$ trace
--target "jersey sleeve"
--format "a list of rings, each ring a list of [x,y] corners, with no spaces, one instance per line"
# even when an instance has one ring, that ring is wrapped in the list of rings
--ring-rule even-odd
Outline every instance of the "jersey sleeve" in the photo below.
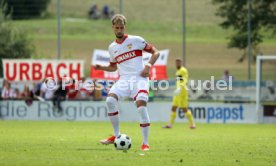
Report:
[[[145,41],[142,37],[137,37],[137,44],[139,49],[142,50],[143,50],[147,52],[151,52],[153,48],[153,46]]]

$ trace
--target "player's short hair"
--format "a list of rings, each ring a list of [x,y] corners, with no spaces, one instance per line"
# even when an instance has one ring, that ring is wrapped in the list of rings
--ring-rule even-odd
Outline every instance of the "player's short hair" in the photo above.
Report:
[[[175,61],[183,62],[182,61],[182,59],[177,58]]]
[[[122,23],[123,25],[127,25],[126,24],[127,21],[125,16],[121,14],[116,14],[112,17],[111,22],[112,20],[112,25],[116,24],[117,23]]]

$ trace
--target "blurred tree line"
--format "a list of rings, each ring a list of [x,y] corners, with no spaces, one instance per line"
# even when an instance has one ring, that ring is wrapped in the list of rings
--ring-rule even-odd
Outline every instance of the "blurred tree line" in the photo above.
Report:
[[[249,0],[251,1],[245,0],[213,0],[213,4],[219,5],[219,7],[216,14],[224,19],[220,26],[225,29],[233,29],[234,33],[230,36],[228,44],[228,48],[237,48],[244,51],[244,53],[239,60],[241,63],[246,57],[246,52],[248,48],[248,18],[249,2],[251,2],[250,5],[251,10],[250,14],[251,20],[251,34],[250,36],[253,54],[254,58],[257,55],[262,54],[258,46],[263,40],[263,36],[261,33],[262,30],[271,30],[273,36],[275,35],[276,29],[275,30],[276,24],[276,0]]]
[[[0,6],[0,60],[0,77],[3,77],[3,74],[2,59],[7,58],[30,58],[34,53],[34,47],[32,44],[30,39],[28,38],[26,33],[21,29],[12,25],[10,22],[11,22],[12,15],[7,11],[9,11],[7,3],[1,1]]]
[[[0,4],[6,3],[4,4],[8,5],[6,7],[5,15],[10,15],[11,19],[24,19],[37,18],[43,16],[46,12],[47,7],[50,1],[51,0],[0,0]]]

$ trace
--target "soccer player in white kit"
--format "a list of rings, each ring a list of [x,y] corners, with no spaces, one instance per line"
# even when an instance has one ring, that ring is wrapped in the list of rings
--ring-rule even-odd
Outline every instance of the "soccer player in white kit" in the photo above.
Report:
[[[147,109],[148,94],[149,88],[149,75],[151,66],[155,63],[159,56],[159,51],[153,46],[147,43],[142,37],[138,36],[129,35],[125,34],[126,22],[126,17],[120,14],[115,14],[112,19],[112,27],[116,37],[116,40],[110,44],[109,49],[110,59],[110,63],[108,66],[96,65],[95,64],[94,69],[108,71],[112,72],[118,70],[120,78],[111,88],[106,101],[108,109],[108,115],[112,124],[114,132],[114,135],[100,141],[103,144],[113,144],[116,137],[120,135],[119,124],[118,99],[124,97],[129,97],[133,98],[136,104],[137,108],[140,118],[140,126],[142,131],[143,141],[141,148],[144,151],[149,150],[149,146],[148,139],[149,133],[150,121]],[[143,50],[152,54],[152,55],[148,63],[143,65],[142,54]]]

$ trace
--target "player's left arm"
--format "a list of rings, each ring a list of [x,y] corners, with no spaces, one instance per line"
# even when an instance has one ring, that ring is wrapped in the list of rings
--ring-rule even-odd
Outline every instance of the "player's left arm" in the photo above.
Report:
[[[160,53],[158,49],[157,49],[153,46],[149,44],[145,44],[147,45],[145,46],[144,51],[151,53],[152,55],[148,63],[144,65],[146,66],[145,67],[141,74],[142,77],[149,77],[150,71],[150,69],[154,64],[159,57]]]

